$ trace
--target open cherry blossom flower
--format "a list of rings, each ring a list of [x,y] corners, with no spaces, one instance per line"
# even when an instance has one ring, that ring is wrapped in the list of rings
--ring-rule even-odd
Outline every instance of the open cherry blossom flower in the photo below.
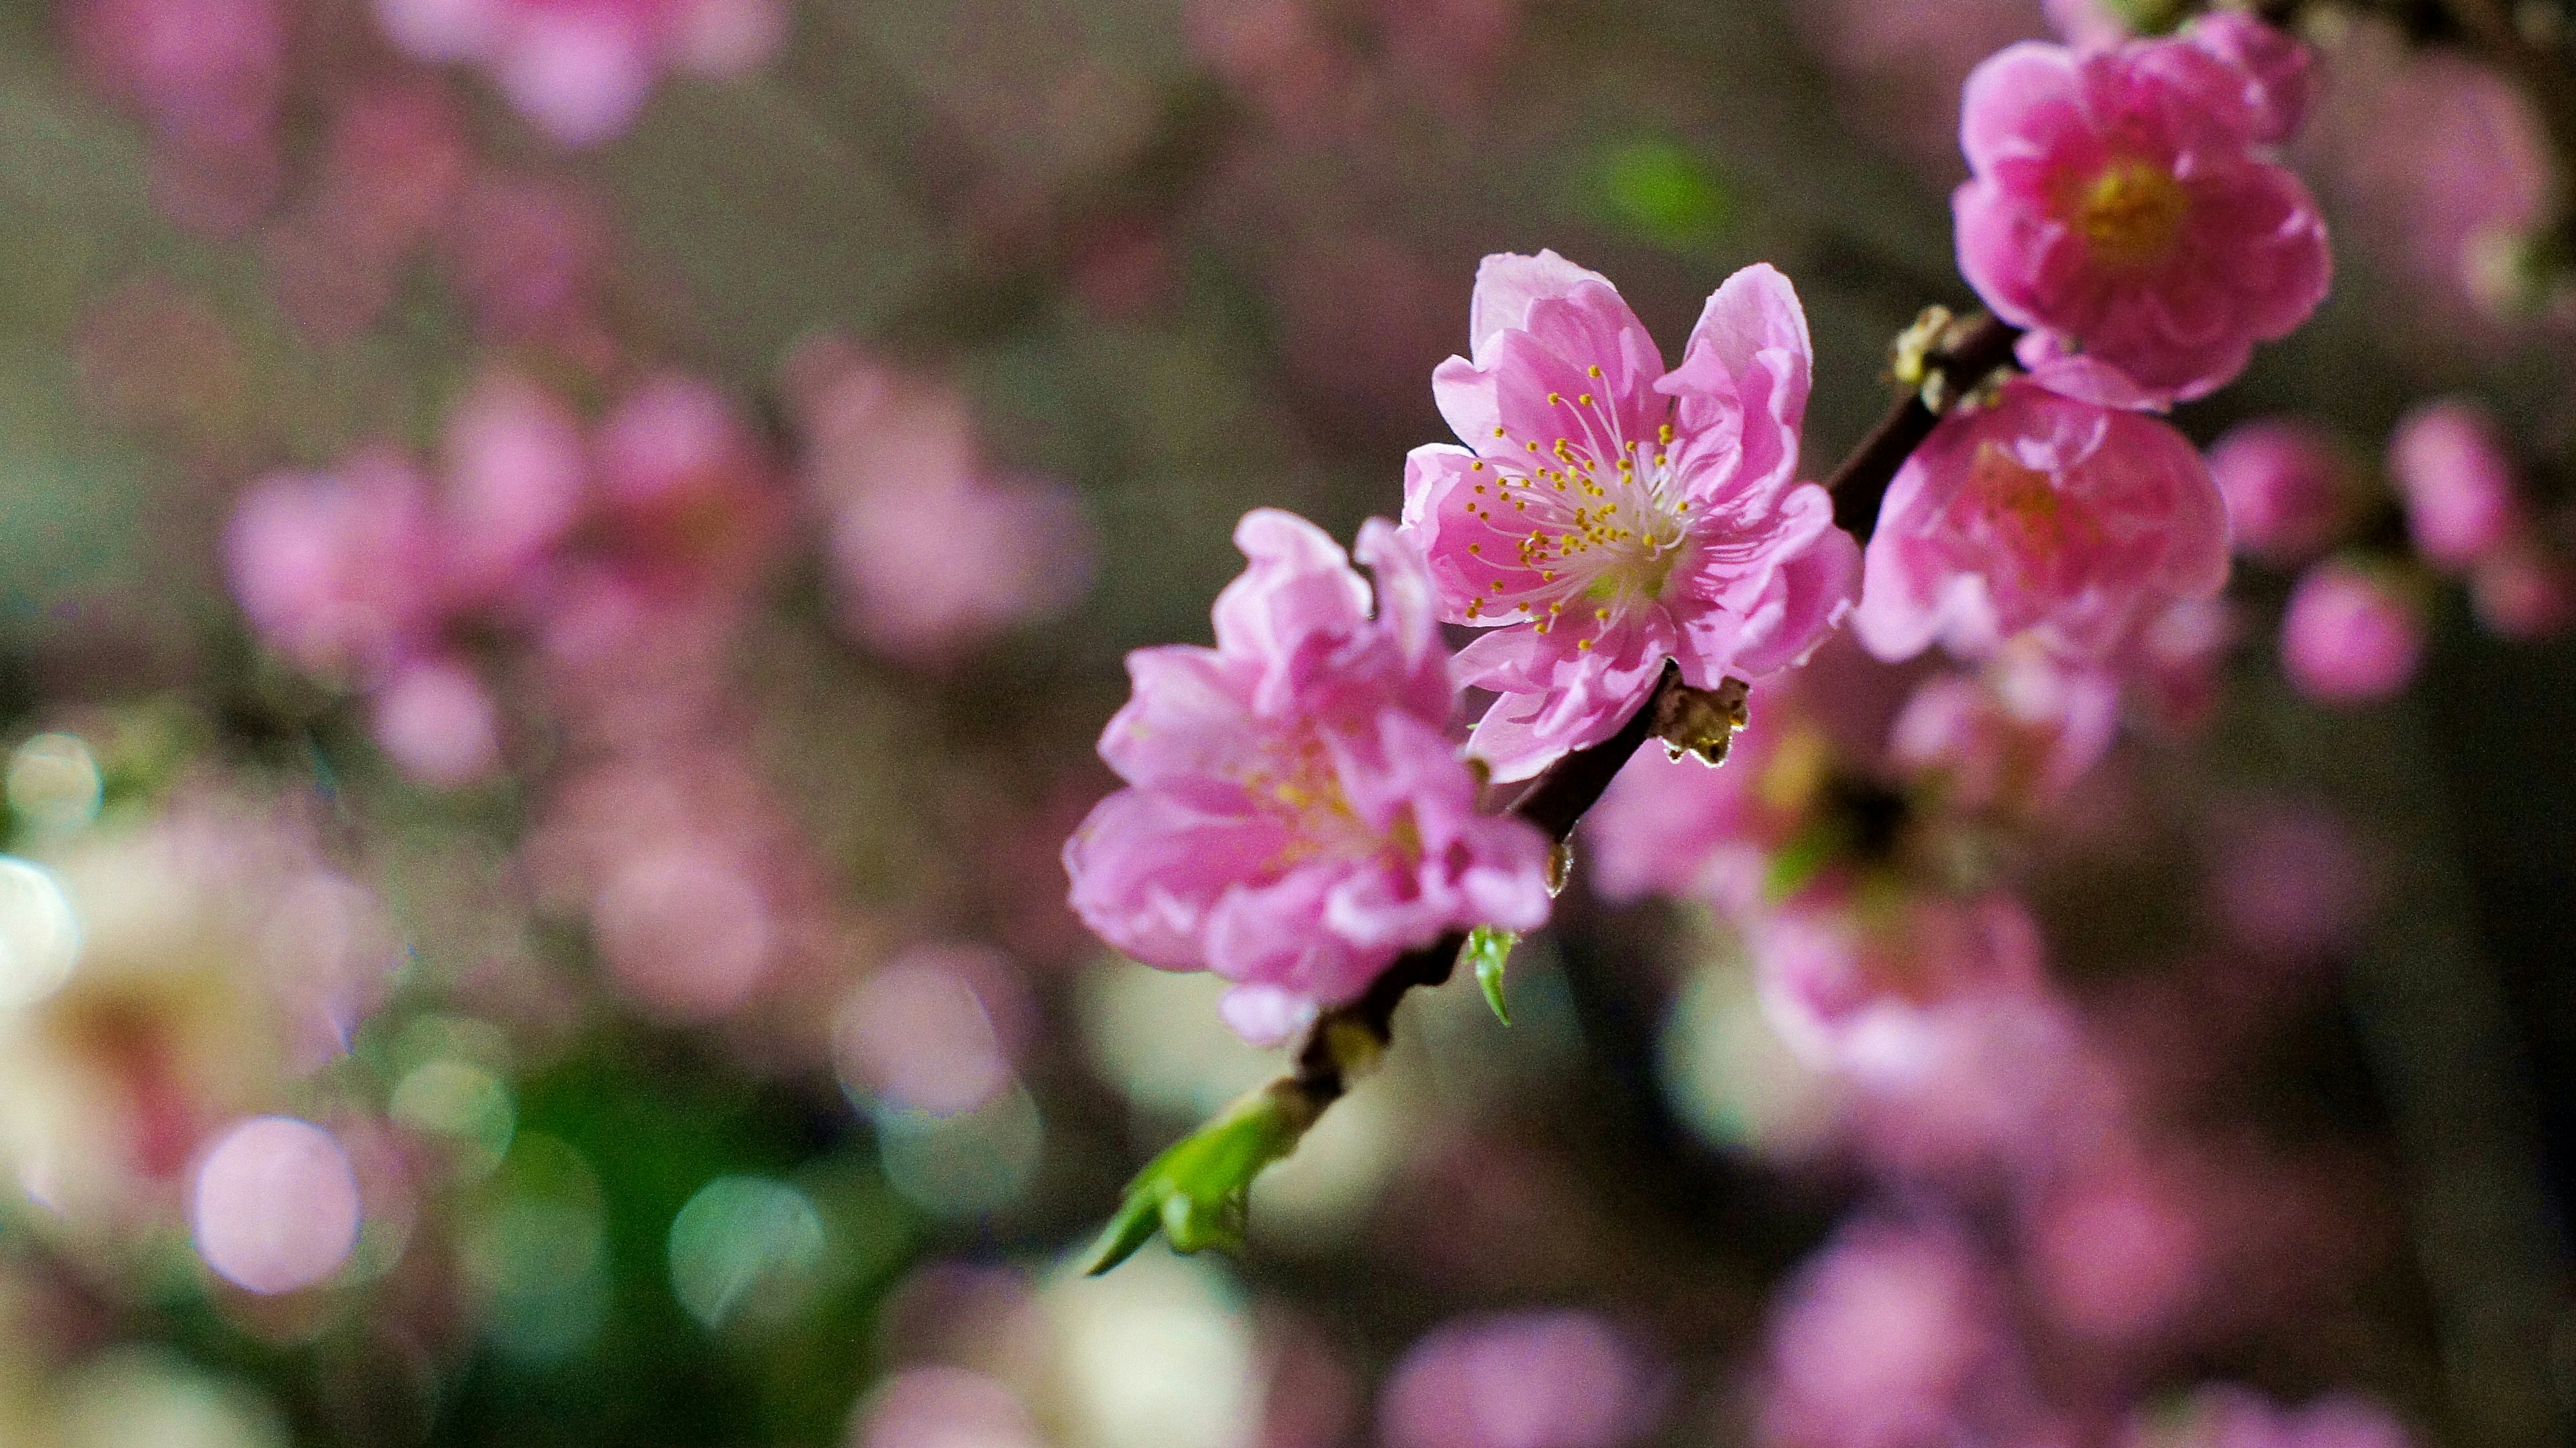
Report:
[[[1805,661],[1852,605],[1858,547],[1833,524],[1831,500],[1820,486],[1796,482],[1799,433],[1810,386],[1811,352],[1803,311],[1787,279],[1765,264],[1738,271],[1709,300],[1676,368],[1667,371],[1654,341],[1607,280],[1552,253],[1489,256],[1480,267],[1471,309],[1471,358],[1451,358],[1434,373],[1435,398],[1465,446],[1418,447],[1408,459],[1404,529],[1428,558],[1444,620],[1494,630],[1458,655],[1460,682],[1500,692],[1470,745],[1501,780],[1527,779],[1560,755],[1607,739],[1644,700],[1672,658],[1689,686],[1711,689],[1730,676],[1750,681]]]
[[[2065,397],[2023,377],[2005,383],[1992,403],[1953,411],[1898,471],[1867,552],[1863,598],[1852,622],[1860,643],[1884,660],[1908,659],[1937,641],[1962,658],[1987,658],[2013,637],[2033,633],[2052,651],[2077,662],[2103,661],[2129,640],[2137,628],[2176,601],[2213,596],[2227,580],[2229,536],[2224,502],[2189,440],[2157,418]]]
[[[1954,195],[1960,269],[1990,307],[2008,322],[2067,338],[2153,392],[2186,401],[2212,392],[2243,371],[2255,342],[2279,339],[2305,321],[2326,294],[2332,268],[2322,217],[2302,180],[2268,156],[2304,110],[2304,68],[2287,37],[2254,39],[2233,21],[2212,35],[2135,41],[2094,51],[2029,41],[1993,55],[1970,76],[1963,101],[1962,142],[1973,176]]]
[[[1376,600],[1341,548],[1311,522],[1265,508],[1246,515],[1235,535],[1252,566],[1220,594],[1214,610],[1217,647],[1163,646],[1128,655],[1134,695],[1103,732],[1100,754],[1131,785],[1098,805],[1064,849],[1074,910],[1104,939],[1146,963],[1172,970],[1206,969],[1237,983],[1222,1007],[1230,1026],[1253,1040],[1282,1040],[1323,1008],[1354,1000],[1401,951],[1479,923],[1526,931],[1546,922],[1548,841],[1528,823],[1476,813],[1477,781],[1442,734],[1454,700],[1422,563],[1396,529],[1378,519],[1363,527],[1357,553],[1377,574]]]

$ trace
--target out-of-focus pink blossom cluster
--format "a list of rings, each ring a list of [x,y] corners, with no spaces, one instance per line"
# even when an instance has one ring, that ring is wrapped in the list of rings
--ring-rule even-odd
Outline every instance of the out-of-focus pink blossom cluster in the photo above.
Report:
[[[2278,569],[2304,569],[2290,594],[2279,640],[2284,673],[2302,693],[2321,702],[2345,705],[2385,698],[2406,687],[2417,671],[2425,645],[2427,606],[2440,577],[2464,578],[2476,619],[2498,637],[2529,641],[2555,636],[2576,620],[2576,566],[2570,563],[2559,520],[2540,515],[2521,486],[2512,450],[2493,417],[2473,401],[2445,397],[2424,403],[2402,419],[2388,443],[2387,492],[2374,500],[2373,486],[2332,437],[2297,419],[2264,419],[2239,426],[2211,448],[2209,463],[2227,502],[2238,551]],[[2396,550],[2389,541],[2401,521],[2408,548]]]
[[[1007,473],[984,460],[965,400],[952,390],[867,357],[842,342],[812,342],[787,364],[787,386],[802,444],[800,482],[824,521],[824,546],[840,626],[850,637],[883,656],[917,667],[938,667],[1010,627],[1055,614],[1079,597],[1090,577],[1090,539],[1072,491],[1053,480]]]
[[[227,562],[235,591],[261,640],[292,665],[366,696],[377,741],[404,771],[433,784],[462,785],[487,777],[500,766],[505,723],[472,653],[479,636],[561,627],[567,594],[626,594],[636,609],[728,606],[766,558],[779,501],[764,452],[722,394],[676,374],[639,382],[591,429],[550,392],[514,372],[492,371],[456,405],[435,476],[399,453],[380,449],[353,454],[326,472],[270,474],[245,492],[226,535]]]
[[[672,72],[718,78],[743,75],[766,63],[785,37],[786,10],[779,0],[373,0],[386,34],[399,49],[422,61],[472,63],[485,72],[522,114],[566,146],[588,146],[627,130],[662,77]]]

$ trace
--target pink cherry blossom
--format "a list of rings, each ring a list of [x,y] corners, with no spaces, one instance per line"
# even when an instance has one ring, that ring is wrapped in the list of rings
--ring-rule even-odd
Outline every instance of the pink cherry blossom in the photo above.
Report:
[[[1173,970],[1207,969],[1237,984],[1227,998],[1227,1020],[1248,1037],[1281,1037],[1321,1008],[1355,999],[1400,951],[1474,924],[1531,930],[1547,920],[1546,839],[1524,822],[1476,813],[1477,782],[1441,732],[1454,703],[1429,584],[1406,539],[1380,520],[1363,527],[1358,553],[1377,573],[1376,597],[1328,535],[1297,516],[1266,508],[1246,515],[1235,535],[1251,566],[1217,598],[1215,646],[1142,649],[1128,656],[1134,695],[1103,732],[1100,754],[1131,786],[1102,801],[1064,848],[1074,910],[1104,939],[1146,963]]]
[[[2053,1179],[2028,1205],[2024,1227],[2029,1272],[2046,1313],[2060,1326],[2082,1338],[2119,1343],[2147,1339],[2172,1328],[2209,1282],[2211,1246],[2200,1203],[2202,1185],[2178,1164],[2161,1160],[2126,1142],[2094,1152]]]
[[[2276,566],[2294,566],[2309,561],[2333,543],[2350,512],[2345,461],[2332,439],[2313,424],[2277,417],[2244,424],[2223,435],[2208,452],[2208,469],[2225,501],[2235,551]]]
[[[1608,738],[1644,699],[1671,658],[1692,687],[1713,688],[1729,675],[1752,681],[1804,661],[1851,606],[1857,546],[1833,524],[1831,499],[1819,486],[1796,482],[1799,433],[1809,390],[1811,355],[1804,315],[1788,281],[1765,264],[1741,270],[1709,298],[1678,367],[1667,372],[1655,343],[1607,280],[1548,252],[1488,257],[1480,268],[1471,309],[1471,359],[1452,357],[1434,373],[1435,398],[1465,446],[1418,447],[1408,460],[1404,527],[1429,560],[1445,620],[1492,630],[1458,656],[1460,681],[1500,693],[1470,744],[1503,781],[1528,778],[1558,756]]]
[[[1860,643],[1884,660],[1910,658],[1936,641],[1961,658],[1987,658],[2013,637],[2034,633],[2050,650],[2080,662],[2106,660],[2146,621],[2177,600],[2210,597],[2224,585],[2228,568],[2225,506],[2194,447],[2160,419],[2060,395],[2027,378],[2008,381],[1990,404],[1954,410],[1898,470],[1867,552],[1863,597],[1852,622]]]
[[[2420,606],[2393,578],[2350,564],[2330,560],[2311,569],[2294,588],[2284,617],[2281,638],[2282,665],[2291,683],[2309,698],[2332,704],[2356,703],[2393,695],[2411,680],[2420,660],[2425,634]]]
[[[2468,569],[2510,537],[2523,523],[2509,450],[2491,416],[2472,403],[2445,399],[2417,409],[2400,424],[2390,443],[2389,465],[2417,551],[2435,565],[2452,570]]]
[[[1901,1077],[1917,1067],[1928,1048],[1927,1009],[1960,1000],[2027,993],[2041,982],[2044,949],[2036,927],[2019,903],[2002,891],[1957,898],[1872,881],[1857,885],[1828,879],[1747,923],[1745,933],[1765,1011],[1789,1048],[1812,1064],[1869,1079]]]
[[[371,451],[356,455],[328,474],[271,474],[244,493],[226,533],[226,556],[233,590],[262,640],[302,669],[364,685],[373,682],[411,650],[436,621],[436,538],[424,480],[397,455]]]
[[[1960,269],[1992,309],[2013,324],[2060,334],[2157,393],[2185,400],[2211,392],[2243,371],[2254,343],[2282,337],[2304,321],[2326,294],[2331,272],[2323,222],[2305,184],[2263,151],[2295,117],[2298,85],[2269,44],[2255,46],[2230,30],[2207,45],[2186,38],[2139,40],[2088,52],[2040,42],[2019,43],[1990,58],[1969,77],[1963,102],[1962,141],[1973,177],[1954,194]]]
[[[686,374],[666,372],[648,378],[629,391],[602,419],[592,441],[592,464],[598,521],[609,549],[626,575],[662,591],[732,591],[755,576],[770,554],[783,504],[765,448],[732,400],[713,386]]]
[[[761,66],[784,39],[785,15],[777,0],[374,0],[378,17],[397,48],[426,61],[471,61],[484,69],[519,111],[566,146],[585,146],[611,138],[628,128],[663,72],[678,71],[710,76],[735,76]]]
[[[1609,1324],[1587,1313],[1566,1311],[1456,1320],[1436,1328],[1413,1346],[1395,1369],[1380,1404],[1380,1439],[1391,1448],[1617,1448],[1652,1428],[1661,1387],[1633,1343]]]
[[[570,535],[588,498],[589,465],[581,422],[559,397],[517,372],[496,369],[477,379],[449,414],[442,449],[445,593],[453,606],[468,607],[503,602],[533,590],[539,568]]]

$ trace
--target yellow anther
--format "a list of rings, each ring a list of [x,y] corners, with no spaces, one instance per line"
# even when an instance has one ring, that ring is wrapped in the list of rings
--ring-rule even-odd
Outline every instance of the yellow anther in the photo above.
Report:
[[[1597,379],[1602,378],[1603,374],[1602,368],[1596,364],[1587,368],[1588,375],[1592,378]]]
[[[1590,639],[1583,639],[1578,641],[1577,647],[1579,651],[1589,651],[1593,649],[1594,645],[1594,641]]]
[[[1551,391],[1547,396],[1548,404],[1555,405],[1562,402],[1561,394]]]
[[[1578,395],[1578,405],[1589,407],[1593,404],[1593,395],[1587,392]]]

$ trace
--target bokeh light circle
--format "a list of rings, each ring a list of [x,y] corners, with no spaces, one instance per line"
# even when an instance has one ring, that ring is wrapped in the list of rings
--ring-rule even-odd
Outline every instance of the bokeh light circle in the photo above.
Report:
[[[88,826],[98,816],[103,796],[103,779],[93,753],[85,742],[73,734],[51,733],[35,735],[19,746],[10,758],[4,783],[11,812],[38,828],[56,834],[69,834]]]
[[[328,1130],[294,1117],[269,1116],[248,1119],[227,1130],[203,1158],[196,1173],[191,1215],[198,1252],[212,1270],[232,1284],[257,1294],[272,1295],[308,1288],[330,1277],[348,1260],[356,1245],[361,1216],[359,1188],[348,1154]]]
[[[675,1217],[668,1237],[672,1291],[693,1318],[713,1330],[742,1317],[773,1319],[789,1312],[808,1295],[823,1266],[828,1244],[821,1214],[806,1194],[787,1183],[751,1176],[723,1176],[702,1187]]]
[[[0,855],[0,1010],[28,1005],[51,994],[69,978],[78,958],[81,934],[78,916],[62,883],[51,871],[22,859]]]

